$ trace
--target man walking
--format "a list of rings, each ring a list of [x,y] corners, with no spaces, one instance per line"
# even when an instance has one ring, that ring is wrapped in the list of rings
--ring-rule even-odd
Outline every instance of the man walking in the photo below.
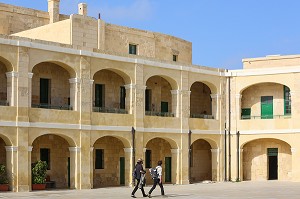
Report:
[[[143,197],[147,197],[149,195],[146,195],[143,187],[143,183],[140,183],[142,175],[143,174],[147,173],[146,172],[143,168],[143,161],[140,157],[137,161],[137,163],[135,167],[134,174],[134,176],[137,181],[136,185],[134,189],[131,194],[132,199],[133,198],[137,198],[135,196],[135,194],[138,188],[140,188],[143,195]]]
[[[153,178],[153,185],[149,192],[148,197],[151,198],[151,194],[156,187],[157,183],[160,187],[161,191],[161,195],[164,196],[164,188],[162,182],[162,169],[161,164],[162,166],[162,160],[159,160],[157,164],[158,166],[155,168],[158,175],[158,178]]]

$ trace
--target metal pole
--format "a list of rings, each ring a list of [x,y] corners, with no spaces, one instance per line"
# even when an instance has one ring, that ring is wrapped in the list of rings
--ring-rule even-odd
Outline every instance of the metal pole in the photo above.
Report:
[[[189,132],[188,137],[189,135],[188,140],[189,154],[188,152],[189,158],[188,157],[189,161],[189,166],[188,173],[189,179],[189,183],[191,183],[191,155],[192,157],[191,150],[191,136],[192,132],[190,129]]]
[[[240,149],[239,145],[240,133],[241,132],[237,131],[237,179],[235,180],[240,181]]]
[[[135,167],[135,130],[133,126],[131,130],[132,136],[132,171],[134,171]],[[136,179],[132,178],[132,185],[135,186],[135,180]]]
[[[227,181],[227,137],[226,126],[226,122],[225,124],[224,139],[224,157],[225,155],[224,164],[224,171],[225,169],[224,176],[224,180]]]

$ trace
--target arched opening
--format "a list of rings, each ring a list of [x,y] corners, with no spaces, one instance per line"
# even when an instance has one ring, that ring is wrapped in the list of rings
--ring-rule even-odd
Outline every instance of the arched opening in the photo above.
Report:
[[[32,107],[37,108],[47,108],[54,109],[69,110],[73,107],[70,106],[70,83],[69,81],[70,77],[70,73],[65,69],[59,65],[54,63],[47,62],[43,62],[38,64],[34,67],[32,71],[34,75],[33,74],[32,81]]]
[[[170,144],[167,140],[160,138],[154,138],[150,140],[149,140],[146,146],[145,157],[144,166],[145,167],[147,172],[149,168],[154,168],[157,166],[157,162],[162,159],[163,165],[162,163],[163,173],[163,182],[166,183],[175,183],[176,181],[176,168],[174,164],[177,161],[174,156],[172,158],[172,149]],[[152,182],[151,176],[150,175],[146,175],[146,181],[148,182]]]
[[[198,118],[213,119],[212,108],[211,89],[205,84],[201,82],[196,82],[194,83],[193,83],[190,90],[191,90],[190,101],[190,117],[193,118]]]
[[[262,139],[259,139],[248,142],[243,147],[242,170],[243,168],[243,180],[249,180],[253,181],[258,180],[291,180],[292,165],[292,161],[291,146],[287,143],[277,139],[266,138]]]
[[[125,172],[128,165],[125,164],[126,160],[125,159],[124,145],[120,139],[110,136],[107,136],[100,138],[96,141],[94,145],[93,156],[93,167],[94,165],[93,174],[93,188],[116,186],[125,185],[126,181],[127,181]]]
[[[8,72],[7,69],[6,65],[2,62],[0,60],[0,106],[5,106],[9,105],[7,98],[7,80],[6,73]]]
[[[146,83],[145,98],[145,114],[148,115],[161,116],[170,117],[174,117],[174,111],[175,111],[172,103],[172,88],[170,84],[167,80],[162,77],[158,76],[153,76],[148,79]]]
[[[6,166],[6,151],[5,147],[6,145],[3,139],[0,137],[0,164],[2,164]]]
[[[241,119],[269,119],[285,117],[290,117],[291,113],[291,98],[290,91],[289,87],[281,84],[275,83],[259,83],[261,84],[256,84],[249,87],[242,91],[241,106]]]
[[[126,110],[127,105],[126,96],[125,82],[122,76],[121,76],[117,73],[110,70],[105,69],[95,73],[94,77],[93,92],[93,111],[97,112],[116,113],[122,113],[124,114],[128,112],[128,110]]]
[[[70,167],[71,169],[70,153],[69,149],[70,145],[65,139],[57,135],[52,134],[42,135],[35,139],[32,145],[31,164],[39,160],[46,161],[48,165],[46,183],[48,188],[70,188],[71,180],[70,175],[71,177],[71,172]]]
[[[202,139],[197,139],[191,146],[190,170],[190,178],[191,182],[196,182],[208,180],[212,180],[212,154],[211,150],[212,148],[210,144],[206,141]]]

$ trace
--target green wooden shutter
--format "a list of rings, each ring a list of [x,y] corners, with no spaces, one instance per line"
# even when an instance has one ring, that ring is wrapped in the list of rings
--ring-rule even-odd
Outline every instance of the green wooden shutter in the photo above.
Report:
[[[261,119],[273,119],[273,96],[261,96]]]
[[[172,158],[170,157],[165,157],[165,182],[171,182],[172,171],[171,167],[172,163]]]

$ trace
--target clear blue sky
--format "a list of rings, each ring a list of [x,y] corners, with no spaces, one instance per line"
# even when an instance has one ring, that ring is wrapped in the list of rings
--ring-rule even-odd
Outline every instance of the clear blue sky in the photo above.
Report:
[[[285,55],[290,54],[300,54],[300,0],[88,0],[84,1],[72,0],[61,0],[61,13],[66,14],[77,13],[77,3],[82,2],[88,3],[88,15],[97,18],[99,11],[104,20],[109,23],[168,34],[193,42],[193,64],[214,67],[232,69],[238,69],[242,68],[242,59],[277,54]],[[0,0],[0,2],[43,10],[47,11],[47,0]]]

